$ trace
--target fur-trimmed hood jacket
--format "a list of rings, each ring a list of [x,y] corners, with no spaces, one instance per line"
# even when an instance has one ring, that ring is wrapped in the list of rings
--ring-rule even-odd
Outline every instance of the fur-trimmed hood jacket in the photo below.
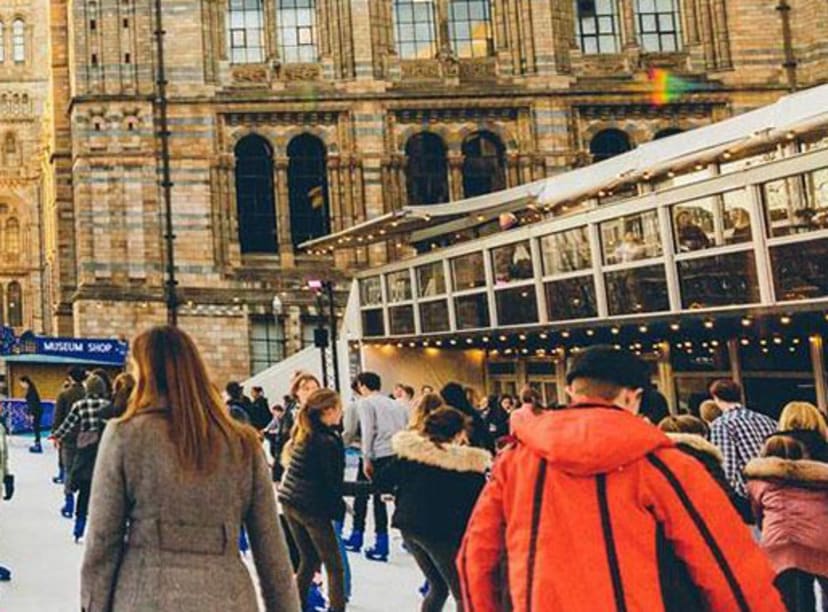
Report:
[[[790,460],[777,457],[765,457],[751,460],[747,465],[744,471],[746,478],[766,481],[812,489],[828,489],[828,463],[810,460]]]
[[[396,498],[396,507],[392,522],[399,530],[427,538],[460,542],[470,514],[485,483],[485,475],[491,464],[491,456],[488,451],[478,448],[456,444],[436,444],[424,436],[414,431],[403,431],[395,435],[391,443],[397,460],[381,475],[386,488],[393,490]]]
[[[777,572],[792,568],[819,575],[828,575],[828,464],[811,460],[791,460],[775,457],[753,459],[745,468],[749,494],[757,520],[762,528],[762,543]]]

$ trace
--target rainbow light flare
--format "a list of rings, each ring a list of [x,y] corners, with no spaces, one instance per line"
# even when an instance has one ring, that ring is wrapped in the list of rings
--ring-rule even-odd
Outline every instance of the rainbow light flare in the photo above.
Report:
[[[683,94],[696,88],[693,83],[687,80],[670,73],[668,70],[660,68],[650,68],[648,75],[649,79],[652,85],[651,103],[656,106],[662,106],[675,101]]]

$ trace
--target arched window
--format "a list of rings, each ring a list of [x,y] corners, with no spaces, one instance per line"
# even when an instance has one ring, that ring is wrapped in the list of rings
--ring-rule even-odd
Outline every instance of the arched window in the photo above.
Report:
[[[477,132],[467,137],[462,146],[462,152],[464,156],[463,167],[463,180],[464,194],[466,198],[481,195],[506,188],[505,173],[504,148],[497,136],[489,132]]]
[[[289,159],[288,178],[292,242],[296,246],[307,241],[330,233],[330,221],[327,186],[326,147],[320,139],[310,134],[304,134],[291,139],[287,151]]]
[[[684,130],[674,127],[670,127],[659,131],[654,135],[653,140],[656,140],[667,137],[682,133]]]
[[[449,27],[452,47],[459,58],[468,58],[487,57],[494,53],[491,20],[491,10],[489,0],[451,0],[449,4]]]
[[[619,23],[618,6],[616,0],[575,0],[576,20],[576,28],[581,50],[585,54],[617,53],[619,46]]]
[[[228,45],[231,64],[259,63],[264,61],[264,39],[263,35],[264,15],[262,0],[229,0],[228,15]]]
[[[23,323],[22,292],[20,284],[16,281],[12,281],[8,286],[7,292],[8,312],[8,319],[10,327],[22,327]]]
[[[25,61],[25,22],[21,19],[15,19],[12,25],[12,49],[13,61],[16,63],[21,63]]]
[[[14,154],[17,149],[16,138],[14,132],[9,132],[5,134],[4,143],[4,152],[8,154]]]
[[[13,217],[8,219],[6,223],[5,233],[6,243],[6,252],[11,255],[19,255],[21,247],[20,240],[20,228],[19,221]]]
[[[271,147],[265,139],[256,135],[250,135],[239,141],[235,149],[236,164],[235,173],[237,209],[239,228],[239,239],[242,253],[276,253],[277,247],[273,181],[273,156]]]
[[[5,312],[5,297],[2,285],[0,285],[0,326],[5,325],[5,319],[6,321]]]
[[[277,18],[280,59],[286,63],[312,63],[318,61],[315,0],[277,0]]]
[[[0,20],[0,63],[6,62],[5,61],[5,23]]]
[[[681,36],[679,6],[678,0],[635,0],[636,21],[639,43],[643,51],[650,53],[665,53],[678,51],[681,47]]]
[[[407,168],[406,184],[409,204],[433,204],[447,202],[449,198],[446,151],[443,141],[439,136],[428,132],[422,132],[411,137],[406,144]]]
[[[599,132],[593,137],[590,143],[590,152],[595,163],[629,151],[632,147],[628,135],[624,131],[617,129],[607,129]]]
[[[398,56],[402,59],[429,59],[435,57],[437,52],[435,25],[435,11],[434,0],[393,0],[396,43]]]

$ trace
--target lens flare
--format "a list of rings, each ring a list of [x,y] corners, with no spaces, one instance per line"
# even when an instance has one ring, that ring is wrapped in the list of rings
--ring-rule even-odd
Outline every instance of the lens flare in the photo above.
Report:
[[[668,70],[659,68],[651,68],[648,74],[649,80],[652,86],[651,99],[651,103],[656,106],[662,106],[674,102],[684,94],[695,89],[694,83],[670,73]]]

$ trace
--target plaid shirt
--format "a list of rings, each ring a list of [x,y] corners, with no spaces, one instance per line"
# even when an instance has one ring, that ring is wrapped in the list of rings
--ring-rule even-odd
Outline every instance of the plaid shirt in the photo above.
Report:
[[[724,456],[724,470],[729,482],[737,494],[744,498],[748,496],[743,470],[750,460],[759,456],[761,449],[766,438],[777,431],[777,423],[772,419],[764,415],[740,406],[726,411],[711,424],[711,440],[722,452]]]
[[[96,397],[89,397],[75,403],[61,425],[53,434],[57,440],[63,441],[67,438],[72,439],[76,438],[79,433],[102,433],[106,422],[104,416],[107,412],[111,404],[110,400]]]

